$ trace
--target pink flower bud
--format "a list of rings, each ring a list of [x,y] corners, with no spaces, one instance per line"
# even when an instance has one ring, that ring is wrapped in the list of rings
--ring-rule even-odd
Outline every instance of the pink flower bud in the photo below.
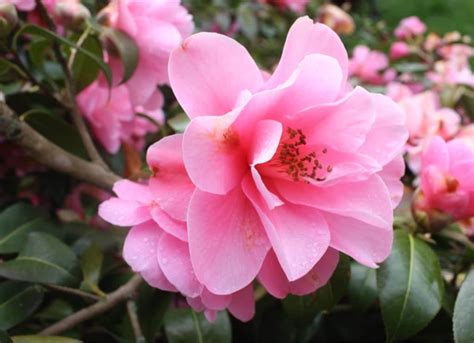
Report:
[[[404,42],[396,42],[391,45],[390,50],[390,58],[394,59],[394,60],[402,58],[408,56],[410,53],[410,47]]]
[[[4,37],[8,35],[13,29],[16,25],[18,21],[17,11],[13,5],[9,3],[0,3],[0,37]]]

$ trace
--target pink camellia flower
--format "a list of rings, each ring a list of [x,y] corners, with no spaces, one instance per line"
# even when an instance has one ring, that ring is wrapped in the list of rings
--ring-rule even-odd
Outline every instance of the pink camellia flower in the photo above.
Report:
[[[395,30],[395,36],[399,39],[405,39],[410,38],[421,35],[426,31],[426,26],[418,17],[414,16],[409,17],[405,18],[400,22],[398,26]]]
[[[384,53],[377,51],[372,51],[366,46],[359,45],[354,48],[353,55],[349,63],[349,75],[354,76],[365,82],[373,84],[384,84],[384,78],[381,72],[388,66],[388,58]]]
[[[461,140],[470,148],[474,151],[474,124],[471,124],[464,126],[461,128],[456,136],[457,139]]]
[[[458,113],[449,108],[441,108],[436,93],[432,91],[427,91],[422,93],[406,97],[399,101],[399,103],[406,113],[406,123],[409,134],[409,139],[406,146],[408,153],[408,162],[411,169],[415,172],[420,171],[420,160],[422,151],[425,149],[427,143],[435,136],[440,136],[446,139],[450,139],[454,137],[460,129],[461,119]]]
[[[413,92],[409,86],[395,81],[387,84],[385,92],[385,94],[391,98],[395,101],[399,101],[403,99],[412,95],[413,95]]]
[[[183,136],[172,136],[182,147],[182,162],[170,151],[169,156],[179,168],[180,173],[187,173],[195,189],[191,194],[187,210],[179,213],[186,216],[190,259],[197,280],[214,294],[227,295],[244,289],[257,277],[272,294],[283,296],[289,292],[299,293],[299,285],[293,284],[303,278],[310,283],[328,279],[316,274],[319,263],[333,263],[339,251],[372,268],[389,256],[392,242],[393,210],[402,196],[402,185],[399,180],[405,170],[401,153],[407,137],[403,113],[391,99],[382,95],[370,93],[359,86],[351,90],[347,82],[349,62],[346,51],[336,32],[305,17],[297,20],[289,32],[280,62],[270,78],[264,82],[261,72],[246,50],[231,38],[213,33],[199,33],[192,36],[171,54],[169,68],[170,82],[177,99],[191,120]],[[154,169],[154,189],[162,190],[158,202],[164,206],[183,196],[183,190],[173,183],[176,171],[161,166],[158,160],[158,167]]]
[[[139,60],[138,65],[132,77],[126,84],[129,90],[131,99],[134,106],[144,105],[153,94],[158,84],[164,84],[168,82],[167,67],[170,52],[182,42],[193,30],[192,17],[184,7],[180,5],[180,0],[114,0],[100,13],[106,25],[122,31],[129,35],[137,44],[139,51]],[[120,68],[113,68],[117,82],[121,79]]]
[[[395,60],[398,59],[408,56],[410,53],[410,47],[404,42],[402,42],[398,41],[393,43],[390,48],[390,54],[389,52],[390,58],[391,58]]]
[[[309,0],[259,0],[260,3],[266,3],[277,7],[283,9],[289,9],[294,12],[300,14],[304,12]]]
[[[460,220],[467,219],[474,216],[474,179],[472,176],[474,172],[474,152],[461,141],[456,139],[450,141],[446,143],[442,138],[437,136],[431,142],[423,154],[422,161],[421,188],[416,199],[414,205],[416,210],[425,212],[430,216],[440,213],[448,216],[454,220]]]
[[[80,93],[77,97],[78,104],[83,114],[91,125],[94,135],[109,153],[116,153],[119,149],[122,142],[127,142],[132,144],[139,148],[143,147],[143,139],[146,133],[156,131],[158,128],[146,119],[137,116],[134,112],[142,112],[152,117],[158,122],[163,122],[164,118],[161,108],[163,104],[163,96],[157,89],[151,97],[148,104],[134,108],[131,102],[128,89],[124,84],[111,89],[109,99],[109,90],[102,80],[94,82]]]

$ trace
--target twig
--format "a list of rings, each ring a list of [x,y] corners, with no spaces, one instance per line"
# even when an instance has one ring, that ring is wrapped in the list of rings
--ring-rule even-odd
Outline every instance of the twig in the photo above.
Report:
[[[142,278],[138,275],[135,275],[125,284],[115,291],[109,294],[107,298],[81,310],[50,326],[39,333],[39,335],[55,335],[72,328],[83,322],[95,317],[103,313],[112,308],[119,303],[128,299],[136,290],[142,282]]]
[[[134,334],[136,341],[136,343],[141,343],[145,342],[145,339],[141,329],[139,321],[136,310],[136,304],[133,300],[129,299],[126,304],[128,315],[131,323]]]
[[[16,116],[12,110],[7,106],[5,102],[0,101],[0,133],[20,146],[24,148],[27,153],[38,162],[54,170],[65,173],[77,179],[89,182],[106,189],[111,190],[115,182],[121,179],[120,177],[109,170],[97,164],[86,161],[66,151],[49,141]]]
[[[80,135],[87,152],[92,161],[100,165],[104,168],[108,169],[108,167],[97,150],[91,137],[81,113],[79,111],[75,96],[74,82],[69,68],[67,62],[61,52],[58,44],[54,41],[53,46],[53,51],[55,56],[63,71],[65,78],[65,86],[68,104],[67,105],[70,110],[72,119],[79,132]],[[42,17],[51,31],[55,31],[56,28],[41,0],[36,0],[37,7]]]
[[[98,296],[76,289],[57,285],[51,284],[45,284],[45,286],[53,290],[56,290],[61,292],[79,296],[90,300],[99,301],[101,298]]]

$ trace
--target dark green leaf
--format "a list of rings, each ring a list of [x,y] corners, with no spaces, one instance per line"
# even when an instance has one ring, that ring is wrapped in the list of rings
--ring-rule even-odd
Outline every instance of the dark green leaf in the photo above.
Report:
[[[316,300],[315,294],[304,296],[300,296],[290,295],[286,297],[283,301],[283,307],[289,318],[299,322],[310,322],[317,315],[320,310]]]
[[[231,342],[231,327],[227,312],[223,311],[218,313],[216,321],[213,323],[209,323],[201,313],[197,313],[189,309],[173,309],[168,311],[165,317],[165,330],[169,343],[189,343],[193,342],[204,343],[222,343]]]
[[[7,281],[0,283],[0,329],[6,330],[20,323],[32,314],[38,307],[41,303],[43,298],[43,291],[40,286],[28,284],[27,283],[12,281]]]
[[[103,73],[110,87],[112,84],[112,75],[110,69],[106,63],[100,58],[88,51],[78,46],[73,42],[50,31],[44,28],[34,25],[30,24],[26,24],[19,29],[15,35],[13,42],[13,49],[17,49],[17,42],[19,37],[23,34],[27,34],[39,36],[49,39],[63,45],[76,49],[85,55],[90,61],[99,66],[100,69]]]
[[[75,127],[64,121],[63,119],[48,112],[39,110],[31,110],[21,115],[23,120],[24,120],[37,131],[46,138],[65,150],[87,160],[87,154],[79,134]]]
[[[6,332],[1,330],[0,331],[0,343],[13,343],[13,342]]]
[[[28,51],[31,61],[34,66],[38,68],[42,66],[47,54],[51,48],[51,41],[48,39],[42,37],[38,37],[32,41],[29,45]]]
[[[44,222],[41,211],[25,203],[17,203],[4,210],[0,215],[0,253],[15,253],[19,251],[23,245],[26,235],[30,232],[35,231],[43,227]]]
[[[21,68],[17,65],[3,58],[0,58],[0,75],[2,75],[6,73],[11,70],[13,70],[22,77],[25,78],[27,78],[27,76]]]
[[[137,303],[138,305],[138,315],[140,319],[140,322],[143,333],[148,342],[155,342],[155,336],[159,334],[163,324],[164,317],[171,303],[172,299],[171,293],[158,291],[144,283],[138,292],[139,296]]]
[[[48,336],[28,335],[23,335],[19,336],[14,336],[12,337],[13,343],[81,343],[82,341],[67,337],[55,336]]]
[[[90,85],[93,81],[97,79],[98,74],[100,70],[99,65],[95,64],[91,64],[89,57],[82,52],[78,51],[74,58],[72,66],[72,74],[75,81],[76,91],[78,92]],[[101,45],[99,41],[96,36],[92,35],[88,35],[82,43],[81,45],[82,49],[86,50],[90,53],[94,55],[99,59],[102,59],[103,54]]]
[[[122,63],[123,68],[123,72],[122,79],[119,83],[123,83],[130,79],[134,72],[137,66],[138,62],[139,55],[139,51],[137,46],[133,39],[124,32],[110,28],[103,28],[102,39],[105,40],[108,47],[113,50],[112,54],[118,55]]]
[[[64,300],[60,298],[56,298],[49,303],[47,307],[43,309],[34,316],[36,317],[45,320],[58,321],[72,314],[74,311],[73,307],[69,303]]]
[[[95,244],[91,244],[87,250],[83,254],[80,262],[83,275],[84,288],[87,290],[92,291],[96,293],[102,293],[98,286],[100,278],[102,265],[104,256],[102,252],[99,247]]]
[[[474,270],[471,270],[464,281],[462,285],[456,300],[454,309],[453,322],[454,337],[456,343],[470,343],[474,342]]]
[[[381,304],[382,314],[384,320],[386,333],[388,341],[410,337],[418,332],[432,320],[441,308],[444,290],[444,285],[437,256],[426,243],[402,230],[396,230],[393,248],[391,255],[382,265],[377,273],[377,282]]]
[[[340,259],[337,267],[333,275],[328,283],[316,292],[316,299],[318,307],[322,311],[330,311],[339,301],[346,293],[350,277],[350,265],[349,258],[341,253],[340,255]]]
[[[375,300],[377,296],[376,270],[359,264],[354,261],[351,265],[351,279],[349,285],[349,295],[353,308],[360,313],[365,312]]]
[[[53,236],[46,233],[34,232],[28,235],[25,245],[16,259],[9,261],[0,264],[0,275],[10,279],[34,282],[72,285],[77,284],[78,280],[75,274],[74,270],[77,264],[76,256],[70,248]]]

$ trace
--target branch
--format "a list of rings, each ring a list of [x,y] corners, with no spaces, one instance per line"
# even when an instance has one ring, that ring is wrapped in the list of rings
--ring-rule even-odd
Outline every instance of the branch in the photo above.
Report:
[[[126,304],[128,315],[131,323],[134,334],[136,341],[134,342],[138,343],[145,342],[145,339],[142,332],[137,314],[136,308],[136,304],[133,300],[129,299]]]
[[[81,291],[82,290],[62,286],[51,284],[43,284],[47,287],[53,290],[82,297],[86,299],[91,300],[97,301],[101,299],[100,297],[96,296],[96,295]]]
[[[89,182],[105,189],[111,190],[114,183],[120,179],[120,177],[102,166],[95,163],[86,161],[66,151],[49,141],[24,122],[18,119],[18,118],[5,102],[0,101],[0,134],[5,135],[7,139],[10,139],[23,148],[33,159],[46,166],[57,171],[65,173],[77,179]]]
[[[55,335],[72,328],[83,322],[95,317],[107,311],[119,303],[129,299],[143,281],[139,275],[135,275],[125,284],[115,291],[109,294],[107,298],[81,310],[50,326],[39,333],[39,335]]]
[[[97,150],[89,133],[83,117],[78,108],[75,96],[75,89],[73,79],[67,62],[61,52],[59,45],[55,42],[53,42],[53,51],[55,56],[63,71],[65,78],[65,86],[68,105],[67,106],[70,110],[72,119],[79,132],[80,135],[87,152],[92,161],[102,166],[103,168],[108,169],[108,167]],[[43,4],[41,0],[36,0],[36,4],[41,16],[46,23],[49,29],[54,32],[56,31],[56,27]]]

